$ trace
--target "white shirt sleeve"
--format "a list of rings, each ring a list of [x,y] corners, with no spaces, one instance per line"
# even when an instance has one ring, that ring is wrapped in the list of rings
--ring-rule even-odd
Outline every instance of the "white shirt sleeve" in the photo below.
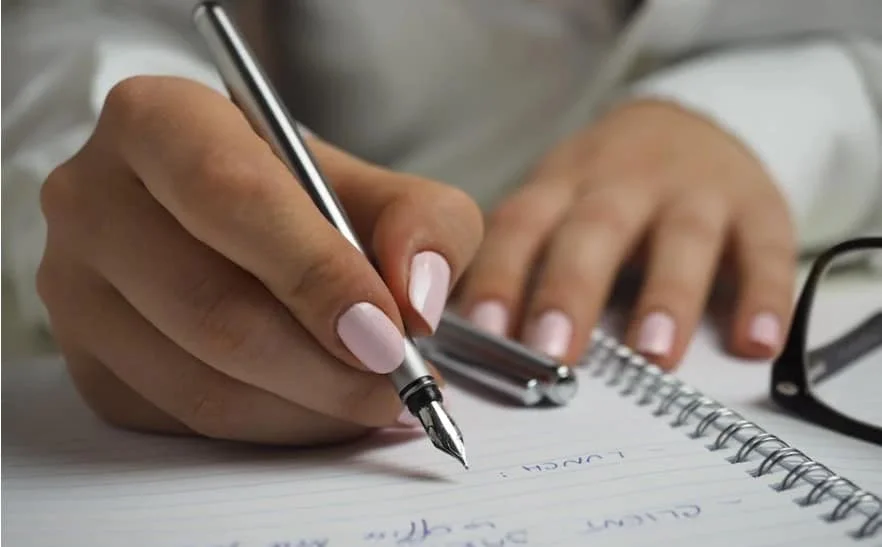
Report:
[[[144,10],[106,9],[80,1],[41,7],[20,7],[3,13],[3,79],[2,252],[4,290],[4,332],[7,320],[18,321],[24,330],[46,326],[46,315],[34,287],[35,274],[44,250],[45,226],[39,207],[40,186],[52,169],[76,153],[93,129],[108,91],[121,80],[137,74],[175,75],[189,77],[223,92],[223,85],[213,68],[172,26],[147,16]]]
[[[809,251],[877,228],[869,228],[882,206],[882,126],[879,109],[882,104],[882,90],[869,85],[870,72],[882,70],[868,56],[860,63],[845,45],[830,39],[759,47],[739,47],[712,52],[661,70],[635,83],[626,97],[650,97],[670,100],[709,118],[739,138],[760,159],[787,199],[797,225],[801,248]]]

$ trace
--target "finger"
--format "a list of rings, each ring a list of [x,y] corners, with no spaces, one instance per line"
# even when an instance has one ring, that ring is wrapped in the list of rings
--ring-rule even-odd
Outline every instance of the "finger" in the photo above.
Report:
[[[795,285],[796,255],[795,240],[791,223],[779,213],[786,207],[773,207],[773,197],[746,209],[735,223],[732,237],[734,256],[738,271],[737,287],[737,303],[734,311],[730,337],[730,346],[733,353],[744,357],[762,359],[774,357],[780,350],[791,318]]]
[[[344,206],[351,223],[376,260],[384,281],[395,298],[409,331],[418,335],[428,335],[436,328],[450,291],[471,261],[483,237],[483,219],[479,207],[466,193],[454,187],[417,176],[394,172],[356,158],[316,138],[309,138],[313,152]]]
[[[680,360],[703,313],[725,241],[728,218],[728,208],[723,197],[716,193],[703,193],[687,191],[661,210],[651,240],[644,284],[637,301],[627,335],[628,342],[658,365],[667,368],[673,367]]]
[[[109,288],[87,287],[80,283],[64,285],[58,289],[67,293],[61,302],[70,307],[63,311],[56,305],[56,309],[66,320],[55,321],[69,337],[76,339],[117,377],[164,413],[174,417],[189,429],[207,437],[232,440],[273,444],[307,445],[338,441],[364,434],[367,430],[366,426],[322,415],[224,375],[209,367],[175,345],[135,312],[126,302]],[[88,387],[87,392],[103,391],[113,386],[99,384]],[[102,394],[93,399],[106,400],[115,396]],[[77,314],[68,313],[73,309],[79,310]]]
[[[76,205],[62,205],[58,196],[48,210],[53,226],[68,224],[63,245],[85,257],[102,278],[107,280],[136,311],[172,342],[198,360],[222,374],[325,415],[370,426],[392,424],[403,410],[388,379],[344,364],[324,349],[268,290],[253,277],[189,235],[140,186],[119,181],[93,200],[79,200]],[[113,229],[79,229],[78,218],[99,218]],[[40,284],[50,288],[82,282],[62,280]],[[52,300],[65,304],[77,295],[61,294]],[[66,270],[49,265],[50,271]],[[72,219],[65,224],[61,216]],[[53,238],[59,231],[50,229]]]
[[[457,308],[474,323],[481,328],[498,335],[514,335],[523,304],[523,295],[543,248],[543,244],[572,200],[573,185],[562,182],[558,184],[527,184],[492,214],[484,239],[459,291]]]
[[[632,251],[643,229],[651,217],[655,200],[649,193],[642,193],[630,186],[602,185],[580,196],[552,237],[546,257],[524,318],[523,338],[526,343],[536,349],[568,363],[576,363],[585,351],[593,328],[605,304],[619,268]]]
[[[349,216],[355,228],[369,244],[386,284],[398,304],[410,332],[419,335],[429,335],[436,328],[452,288],[471,261],[483,236],[483,222],[481,212],[477,205],[467,194],[453,187],[411,175],[396,173],[359,161],[323,143],[315,143],[316,155],[333,179],[341,201],[345,204],[351,204]]]
[[[192,435],[196,433],[144,398],[136,391],[120,380],[93,356],[69,343],[58,342],[70,375],[77,390],[93,412],[105,421],[116,426],[143,432],[179,435]]]
[[[156,200],[191,234],[259,279],[330,353],[355,366],[359,363],[377,373],[388,373],[398,367],[404,356],[403,328],[396,303],[376,270],[322,215],[309,196],[264,141],[257,137],[242,114],[226,98],[200,85],[171,78],[140,78],[126,81],[109,94],[101,121],[113,145]],[[108,146],[107,139],[99,145]]]

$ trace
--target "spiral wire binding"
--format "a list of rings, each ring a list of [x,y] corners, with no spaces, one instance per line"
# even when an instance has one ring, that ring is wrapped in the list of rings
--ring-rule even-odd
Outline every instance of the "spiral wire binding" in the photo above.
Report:
[[[679,380],[600,329],[595,329],[591,337],[591,344],[583,363],[592,369],[591,374],[598,378],[607,376],[607,385],[620,389],[620,394],[625,397],[636,396],[636,405],[647,406],[658,403],[652,414],[660,417],[675,413],[675,418],[670,423],[671,427],[678,428],[684,426],[702,410],[707,411],[687,435],[695,440],[704,437],[713,426],[718,431],[707,450],[715,451],[724,449],[731,440],[740,443],[735,454],[726,460],[734,464],[746,462],[754,452],[764,457],[749,476],[761,477],[770,473],[777,467],[788,471],[783,479],[771,487],[777,491],[789,491],[804,482],[812,487],[807,494],[795,502],[802,506],[817,505],[828,495],[838,502],[834,509],[824,517],[827,521],[837,522],[856,512],[864,516],[866,520],[850,535],[857,539],[873,537],[882,529],[882,500],[879,496],[861,489],[851,481],[836,474],[828,468],[741,415]]]

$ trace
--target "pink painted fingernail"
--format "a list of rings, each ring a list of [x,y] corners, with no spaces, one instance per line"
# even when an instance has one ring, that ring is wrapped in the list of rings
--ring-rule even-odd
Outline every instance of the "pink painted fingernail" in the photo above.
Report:
[[[544,313],[527,331],[526,343],[535,349],[553,357],[560,357],[566,354],[570,343],[573,332],[572,323],[566,314],[557,310],[553,310]]]
[[[369,369],[375,372],[383,374],[393,371],[400,365],[404,358],[404,338],[393,322],[376,306],[367,302],[361,302],[353,305],[338,319],[337,330],[339,337],[352,354]]]
[[[641,353],[658,356],[666,356],[672,351],[674,343],[676,325],[672,317],[665,313],[659,312],[654,312],[645,317],[641,326],[638,337],[637,348]]]
[[[414,416],[406,406],[402,411],[397,420],[400,425],[407,427],[415,427],[421,425],[419,419]]]
[[[508,313],[504,305],[498,301],[485,301],[475,306],[471,312],[469,318],[471,322],[480,328],[492,334],[500,336],[505,336],[508,325]]]
[[[447,300],[451,275],[451,271],[447,262],[440,254],[430,251],[424,251],[413,256],[410,273],[409,296],[411,304],[427,323],[433,331],[437,328]]]
[[[750,325],[749,332],[749,338],[754,342],[772,349],[777,348],[780,343],[781,335],[781,329],[779,321],[774,314],[767,312],[761,312],[754,317]]]

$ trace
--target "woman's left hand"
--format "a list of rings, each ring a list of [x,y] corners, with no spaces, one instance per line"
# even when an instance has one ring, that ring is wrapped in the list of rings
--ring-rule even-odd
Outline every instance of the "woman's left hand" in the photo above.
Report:
[[[717,275],[735,274],[737,297],[727,336],[732,353],[749,358],[770,358],[778,352],[789,322],[795,275],[795,241],[786,203],[760,162],[737,139],[709,121],[674,104],[648,100],[627,103],[608,112],[594,124],[555,147],[526,183],[491,214],[485,239],[458,292],[458,308],[482,328],[515,337],[567,363],[575,363],[584,352],[620,269],[630,259],[644,255],[644,279],[627,332],[626,341],[664,367],[678,364],[700,320]]]

